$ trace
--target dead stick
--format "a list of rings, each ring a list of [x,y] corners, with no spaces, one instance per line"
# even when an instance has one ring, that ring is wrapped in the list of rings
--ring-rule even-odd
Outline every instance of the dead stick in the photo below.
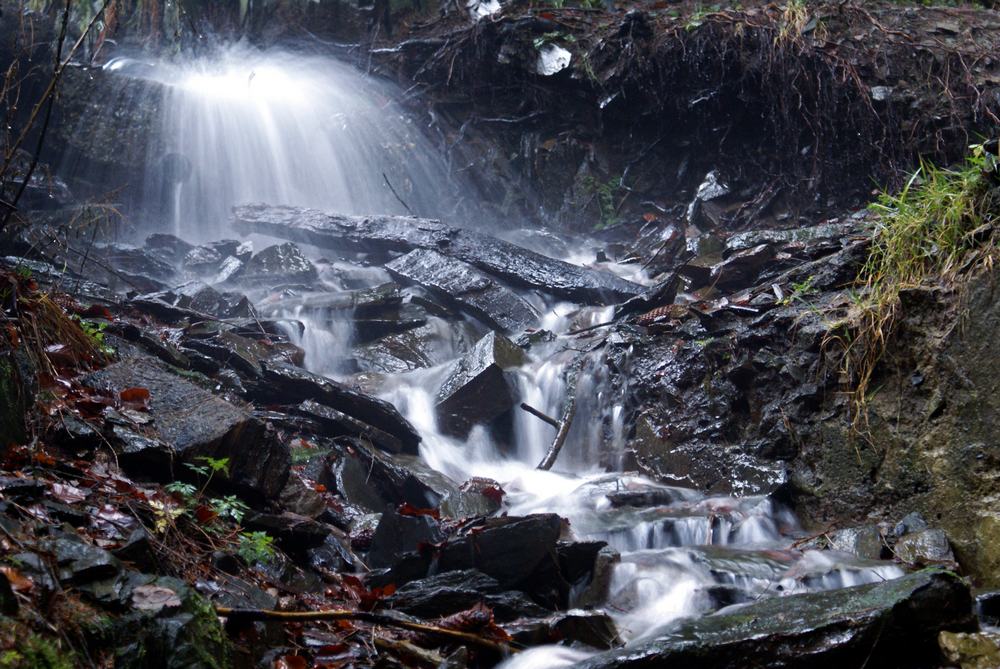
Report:
[[[526,403],[521,403],[519,408],[533,415],[558,430],[560,429],[560,422]]]
[[[341,609],[314,611],[281,611],[257,609],[236,609],[216,606],[216,615],[234,620],[251,622],[256,621],[275,620],[285,622],[293,622],[327,620],[357,620],[445,637],[479,646],[506,655],[519,651],[511,644],[498,642],[465,632],[438,627],[431,625],[398,619],[390,616],[374,613]]]
[[[576,398],[574,397],[570,403],[568,408],[564,415],[559,431],[552,443],[549,450],[544,458],[537,468],[541,470],[550,470],[557,458],[567,438],[575,414],[576,406]]]

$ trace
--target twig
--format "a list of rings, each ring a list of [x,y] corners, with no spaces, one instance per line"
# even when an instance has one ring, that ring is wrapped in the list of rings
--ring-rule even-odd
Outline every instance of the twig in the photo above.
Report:
[[[386,174],[383,171],[382,175],[385,182],[388,187],[397,200],[411,215],[416,216],[414,212],[400,196],[395,189],[389,180]]]
[[[545,471],[550,470],[557,458],[568,436],[576,410],[576,399],[574,395],[565,413],[558,433],[553,441],[547,454],[537,468]]]
[[[216,606],[216,614],[234,621],[245,621],[250,622],[272,620],[283,622],[293,622],[327,620],[356,620],[444,637],[489,649],[504,655],[515,653],[519,650],[513,644],[498,642],[469,633],[395,618],[387,615],[342,609],[298,612],[255,609],[236,609]]]
[[[558,430],[560,429],[560,422],[526,403],[521,403],[519,408],[533,415]]]

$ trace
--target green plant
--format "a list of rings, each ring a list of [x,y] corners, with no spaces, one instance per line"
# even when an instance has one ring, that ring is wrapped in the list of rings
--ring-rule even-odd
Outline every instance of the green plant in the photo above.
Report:
[[[618,215],[618,207],[615,200],[617,193],[621,187],[621,179],[613,176],[606,181],[600,181],[588,174],[582,181],[583,185],[592,195],[592,200],[596,201],[600,219],[595,229],[599,230],[613,227],[620,222]]]
[[[246,504],[233,495],[229,495],[221,498],[213,498],[209,501],[209,505],[219,518],[229,518],[238,524],[241,523],[245,515],[250,509]]]
[[[818,292],[814,285],[816,278],[813,274],[801,282],[792,284],[792,292],[785,296],[779,303],[785,306],[789,306],[796,302],[806,302],[806,298]]]
[[[229,458],[214,458],[207,456],[200,456],[195,459],[206,464],[200,465],[192,463],[186,463],[183,465],[196,474],[201,476],[206,479],[198,493],[203,494],[213,479],[215,475],[221,472],[227,476],[229,475]]]
[[[104,331],[107,327],[107,323],[93,321],[74,317],[77,322],[83,331],[93,343],[95,347],[103,353],[109,355],[114,354],[115,350],[105,340],[105,335]]]
[[[276,555],[273,545],[273,538],[265,532],[256,531],[240,533],[238,537],[237,555],[249,564],[270,563]]]
[[[177,481],[175,481],[163,487],[166,491],[179,496],[187,503],[190,504],[197,494],[199,490],[193,485],[188,483]]]
[[[996,156],[976,144],[964,164],[954,169],[942,168],[923,162],[897,195],[884,194],[869,208],[879,217],[868,258],[858,277],[858,293],[853,301],[848,319],[851,332],[837,335],[845,350],[843,371],[854,381],[855,421],[862,417],[872,375],[899,318],[901,292],[931,279],[951,283],[961,275],[979,268],[993,267],[997,249],[995,228],[1000,221],[1000,170]]]
[[[696,5],[694,10],[685,23],[684,29],[689,32],[693,31],[703,25],[707,17],[713,13],[720,11],[721,7],[718,3],[707,8],[703,6],[700,3]]]

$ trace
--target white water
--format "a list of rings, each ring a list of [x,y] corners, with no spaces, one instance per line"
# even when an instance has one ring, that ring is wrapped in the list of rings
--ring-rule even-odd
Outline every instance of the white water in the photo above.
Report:
[[[152,64],[126,58],[111,60],[105,69],[157,82],[163,86],[161,102],[162,135],[150,138],[151,171],[144,185],[144,201],[155,209],[160,201],[169,201],[172,211],[162,212],[177,235],[194,240],[219,239],[234,204],[257,201],[317,207],[352,214],[408,214],[386,183],[386,178],[415,214],[429,216],[446,213],[448,172],[427,139],[393,100],[400,93],[391,86],[364,76],[350,66],[328,57],[283,51],[262,52],[251,47],[235,46],[222,49],[214,56],[168,64]],[[164,183],[164,168],[176,183]]]
[[[627,445],[625,398],[628,388],[612,384],[601,350],[588,354],[576,388],[577,408],[570,435],[553,471],[537,470],[556,432],[552,427],[525,412],[515,412],[512,443],[498,443],[486,428],[477,426],[465,440],[446,436],[437,428],[435,397],[453,359],[462,354],[461,341],[441,319],[431,319],[436,338],[434,368],[376,378],[377,391],[401,410],[424,437],[420,455],[431,466],[460,483],[474,476],[496,479],[507,493],[503,512],[516,515],[551,511],[569,519],[573,539],[601,539],[622,554],[611,576],[605,607],[627,640],[639,639],[682,617],[708,613],[729,602],[849,585],[896,577],[901,573],[894,565],[863,563],[835,552],[797,551],[792,543],[800,533],[794,517],[763,497],[711,497],[692,490],[669,488],[632,473],[614,471]],[[391,100],[392,89],[371,83],[343,64],[321,57],[230,49],[213,60],[143,69],[144,75],[164,83],[163,130],[168,152],[190,171],[171,191],[173,226],[186,238],[218,237],[231,205],[246,200],[308,205],[355,213],[400,213],[401,207],[382,182],[385,171],[416,206],[431,208],[446,177],[429,144],[416,133]],[[531,346],[526,365],[511,373],[521,400],[550,416],[561,417],[567,393],[566,372],[587,340],[566,333],[610,320],[611,309],[581,309],[569,303],[546,304],[538,295],[526,295],[542,315],[537,326],[556,334],[556,340]],[[350,381],[353,329],[349,312],[296,307],[282,310],[280,298],[270,311],[289,319],[288,338],[305,350],[308,369],[335,378]],[[562,647],[532,649],[507,663],[507,669],[570,666],[588,653]],[[612,498],[623,490],[663,495],[663,501],[643,508],[613,505]],[[640,270],[608,263],[603,267],[634,280],[645,280]],[[594,258],[585,242],[565,256],[581,264]],[[110,67],[128,71],[135,63],[121,60]],[[385,279],[381,272],[372,272],[372,286]],[[160,182],[147,184],[151,192],[164,185]]]

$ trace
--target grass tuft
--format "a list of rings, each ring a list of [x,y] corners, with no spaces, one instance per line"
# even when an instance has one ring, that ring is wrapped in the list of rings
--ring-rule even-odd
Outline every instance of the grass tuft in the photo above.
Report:
[[[865,417],[865,405],[873,373],[900,316],[900,295],[902,291],[932,281],[950,283],[975,270],[992,268],[997,252],[997,226],[1000,221],[1000,174],[997,157],[977,144],[963,165],[953,169],[942,168],[923,162],[897,195],[884,194],[869,208],[879,216],[869,256],[858,278],[858,290],[848,321],[852,325],[844,359],[844,372],[854,385],[855,425]]]

